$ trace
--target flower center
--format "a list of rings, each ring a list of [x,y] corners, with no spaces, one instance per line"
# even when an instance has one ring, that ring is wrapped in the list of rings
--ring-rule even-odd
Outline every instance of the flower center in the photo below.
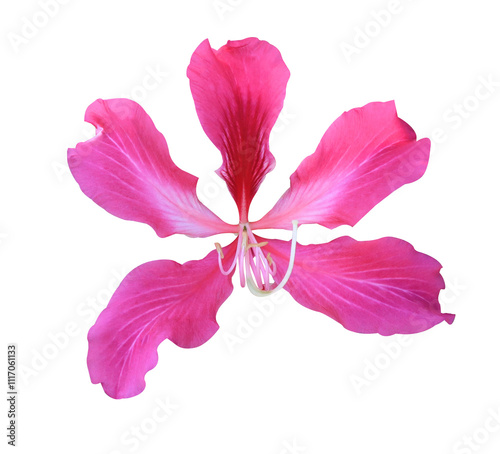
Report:
[[[243,288],[247,284],[250,291],[257,296],[266,296],[283,288],[287,282],[292,272],[296,249],[298,221],[292,221],[293,227],[291,249],[288,267],[284,277],[278,285],[275,281],[274,277],[276,273],[276,266],[269,252],[266,257],[261,248],[265,247],[269,242],[258,242],[251,230],[249,223],[240,224],[236,254],[234,259],[229,269],[225,271],[222,264],[223,253],[219,243],[214,243],[219,254],[218,259],[220,271],[225,275],[230,274],[238,263],[240,280],[240,284]]]

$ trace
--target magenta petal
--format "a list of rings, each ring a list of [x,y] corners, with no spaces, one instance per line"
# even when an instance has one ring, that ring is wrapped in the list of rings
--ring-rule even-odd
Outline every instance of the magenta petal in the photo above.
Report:
[[[296,256],[292,274],[285,288],[297,302],[310,309],[321,312],[336,320],[349,330],[362,333],[379,333],[383,335],[416,333],[428,329],[444,320],[451,324],[455,317],[451,314],[442,314],[438,298],[440,290],[444,288],[444,280],[440,274],[441,264],[431,257],[416,251],[411,244],[399,239],[388,237],[376,240],[359,242],[349,237],[341,237],[326,244],[302,246],[297,244]],[[264,250],[270,252],[277,268],[276,278],[279,282],[286,271],[290,249],[289,241],[271,240]]]
[[[271,210],[259,221],[252,224],[252,228],[275,228],[292,229],[291,220],[298,220],[299,224],[316,223],[332,228],[345,224],[353,226],[372,208],[396,189],[403,185],[419,179],[424,173],[429,159],[430,143],[428,139],[417,140],[412,128],[398,117],[393,101],[384,103],[377,102],[345,112],[331,125],[323,137],[315,153],[305,159],[291,177],[290,187]]]
[[[96,136],[85,142],[77,144],[76,148],[68,150],[68,162],[72,173],[84,193],[109,212],[123,219],[143,222],[152,226],[161,238],[177,233],[181,233],[191,236],[204,237],[223,232],[237,232],[237,228],[230,226],[221,220],[198,200],[196,193],[197,178],[177,167],[172,160],[164,137],[155,127],[152,121],[139,104],[127,99],[104,100],[99,99],[89,106],[84,118],[97,128]]]
[[[223,163],[217,172],[225,181],[239,208],[241,221],[246,223],[249,205],[266,174],[274,168],[275,160],[269,150],[269,137],[271,129],[282,109],[289,72],[278,50],[267,42],[252,37],[239,41],[230,41],[218,50],[211,49],[208,40],[203,41],[194,52],[187,72],[197,112],[204,131],[222,154]]]
[[[217,251],[213,251],[201,260],[188,262],[182,265],[170,260],[160,260],[146,263],[132,270],[124,279],[112,297],[107,307],[100,315],[88,334],[89,347],[88,364],[91,379],[93,383],[101,383],[105,392],[113,398],[131,397],[142,392],[145,387],[144,375],[156,366],[158,359],[157,348],[162,341],[168,338],[178,346],[186,348],[197,347],[209,340],[218,329],[216,314],[222,303],[229,297],[233,288],[231,281],[232,273],[226,277],[219,271]],[[227,263],[235,256],[235,242],[223,249]]]

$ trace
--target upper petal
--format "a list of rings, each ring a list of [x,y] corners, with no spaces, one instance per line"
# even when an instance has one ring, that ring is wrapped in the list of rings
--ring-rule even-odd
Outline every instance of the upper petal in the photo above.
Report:
[[[336,320],[349,330],[362,333],[379,333],[383,335],[416,333],[430,328],[443,321],[453,323],[453,314],[442,314],[438,298],[440,290],[444,288],[444,280],[440,274],[441,264],[431,257],[416,251],[411,244],[399,239],[388,237],[376,240],[359,242],[349,237],[342,237],[325,244],[303,246],[297,245],[295,260],[291,276],[284,288],[288,291],[297,302],[310,309],[321,312]],[[268,239],[268,244],[264,249],[270,253],[276,265],[276,281],[281,281],[288,265],[289,242]]]
[[[422,139],[418,141],[412,128],[398,117],[393,101],[384,103],[376,102],[343,113],[329,128],[324,135],[316,151],[302,162],[295,173],[290,177],[291,183],[289,188],[270,211],[259,221],[252,224],[252,228],[278,228],[291,229],[291,220],[298,220],[299,224],[316,223],[332,228],[345,224],[353,226],[372,208],[396,189],[405,184],[415,181],[424,174],[429,159],[430,143],[429,139]]]
[[[187,73],[198,116],[205,132],[217,148],[221,151],[223,162],[217,172],[225,181],[238,206],[241,221],[245,223],[250,203],[266,174],[274,168],[275,160],[269,150],[269,134],[283,106],[287,81],[290,73],[277,49],[269,43],[252,38],[239,41],[230,41],[218,50],[211,49],[208,39],[203,41],[193,53]]]
[[[92,382],[101,383],[105,392],[113,398],[131,397],[140,393],[145,387],[144,375],[157,364],[158,358],[157,349],[160,343],[167,338],[179,346],[187,348],[199,346],[212,337],[219,327],[216,320],[217,310],[232,292],[231,278],[233,273],[225,277],[219,270],[217,252],[213,251],[201,260],[188,262],[182,265],[170,260],[159,260],[146,263],[132,270],[124,279],[88,334],[89,345],[88,366]],[[228,261],[234,256],[236,248],[235,243],[223,249]]]
[[[127,99],[98,100],[89,106],[84,119],[97,127],[96,136],[85,142],[80,143],[73,149],[68,149],[68,161],[71,172],[85,194],[110,213],[124,219],[143,222],[152,226],[161,238],[177,233],[181,233],[191,236],[203,237],[223,232],[232,232],[238,230],[221,220],[198,200],[196,193],[197,178],[177,167],[171,159],[165,138],[155,127],[151,119],[138,103]]]

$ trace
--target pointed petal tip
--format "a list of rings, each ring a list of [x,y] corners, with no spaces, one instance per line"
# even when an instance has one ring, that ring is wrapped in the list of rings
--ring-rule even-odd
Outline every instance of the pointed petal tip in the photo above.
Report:
[[[456,315],[455,314],[445,313],[443,315],[444,321],[446,321],[450,326],[455,320]]]
[[[227,47],[235,48],[239,48],[244,47],[257,42],[261,42],[262,41],[257,38],[253,37],[250,37],[239,40],[228,40],[226,44]]]
[[[97,128],[100,126],[103,119],[103,114],[106,106],[106,102],[102,99],[98,98],[88,106],[85,112],[84,117],[84,121],[91,124]],[[129,100],[132,102],[134,101]]]

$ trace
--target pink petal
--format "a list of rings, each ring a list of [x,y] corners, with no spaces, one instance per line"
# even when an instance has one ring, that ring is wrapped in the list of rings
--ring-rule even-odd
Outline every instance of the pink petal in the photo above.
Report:
[[[88,366],[92,383],[101,383],[105,392],[113,398],[131,397],[142,392],[145,387],[144,375],[157,364],[158,358],[157,349],[160,343],[167,338],[180,347],[189,348],[200,346],[212,337],[218,329],[216,314],[220,306],[230,295],[233,287],[231,281],[232,273],[226,277],[219,271],[217,251],[213,251],[201,260],[188,262],[182,265],[170,260],[159,260],[146,263],[132,270],[124,279],[112,297],[107,307],[100,315],[88,334],[89,345]],[[223,249],[228,264],[236,250],[236,242]]]
[[[279,200],[273,209],[259,221],[252,224],[252,228],[275,228],[292,229],[291,220],[298,220],[299,224],[316,223],[332,228],[345,224],[353,226],[372,208],[396,189],[403,185],[419,179],[424,173],[429,159],[430,142],[427,138],[417,141],[413,129],[398,117],[393,101],[384,103],[377,102],[345,112],[331,125],[323,137],[315,153],[305,159],[291,177],[290,187]]]
[[[205,132],[217,148],[221,151],[223,163],[217,172],[225,181],[238,206],[241,221],[246,223],[249,206],[265,175],[274,168],[275,160],[269,150],[269,138],[270,132],[282,108],[289,72],[278,50],[267,42],[252,38],[239,41],[230,41],[218,50],[211,49],[208,40],[203,41],[194,52],[187,72],[198,116]]]
[[[310,309],[321,312],[336,320],[349,330],[362,333],[379,333],[383,335],[416,333],[428,329],[444,320],[451,324],[455,317],[451,314],[442,314],[438,300],[438,294],[444,287],[444,281],[440,274],[441,264],[431,257],[416,251],[411,244],[399,239],[387,237],[376,240],[359,242],[345,235],[326,244],[302,246],[298,244],[292,274],[285,288],[297,302]],[[280,282],[287,268],[290,249],[289,241],[271,240],[265,248],[265,253],[269,252],[277,267],[276,281]]]
[[[226,224],[199,201],[196,195],[197,178],[177,167],[171,159],[166,141],[140,105],[128,99],[118,99],[104,100],[99,99],[89,106],[85,115],[85,121],[89,122],[97,128],[96,136],[85,142],[77,144],[76,148],[68,150],[68,162],[72,173],[84,193],[109,212],[123,219],[143,222],[152,226],[161,238],[177,233],[181,233],[191,236],[204,237],[223,232],[237,232],[238,228]]]

